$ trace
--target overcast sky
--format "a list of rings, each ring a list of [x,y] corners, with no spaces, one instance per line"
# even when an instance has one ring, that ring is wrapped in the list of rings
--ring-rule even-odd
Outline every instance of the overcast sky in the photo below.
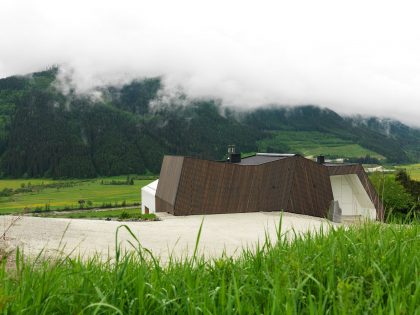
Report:
[[[117,83],[130,78],[162,75],[169,90],[180,85],[191,96],[211,96],[222,98],[224,104],[247,108],[272,103],[287,105],[313,104],[328,107],[341,113],[386,116],[399,119],[407,123],[420,126],[420,3],[416,1],[318,1],[257,1],[179,0],[117,1],[91,0],[77,1],[39,0],[35,1],[1,0],[0,11],[0,77],[31,72],[56,64],[64,65],[65,73],[73,73],[73,83],[83,92],[97,84]]]

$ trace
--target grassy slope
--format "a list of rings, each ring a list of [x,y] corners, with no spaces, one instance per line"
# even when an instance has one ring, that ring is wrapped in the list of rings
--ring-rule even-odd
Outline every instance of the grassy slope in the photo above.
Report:
[[[370,223],[361,227],[342,227],[328,234],[306,235],[292,242],[282,241],[276,245],[266,243],[254,252],[244,251],[238,259],[226,257],[209,262],[200,257],[169,262],[166,267],[153,262],[148,253],[140,248],[137,254],[123,255],[117,251],[117,260],[100,261],[99,256],[86,260],[63,257],[42,262],[31,262],[17,256],[16,270],[11,272],[4,267],[0,268],[1,296],[0,310],[5,313],[49,314],[53,313],[70,314],[92,313],[109,314],[163,314],[167,313],[188,314],[407,314],[418,314],[420,302],[420,282],[418,254],[420,250],[419,226],[383,225]]]
[[[135,180],[133,185],[101,185],[101,179],[78,181],[74,187],[60,188],[48,188],[43,190],[38,193],[28,193],[13,195],[9,197],[0,197],[0,214],[16,212],[20,211],[25,208],[45,207],[46,204],[49,204],[51,209],[62,209],[65,207],[78,207],[78,200],[89,200],[93,202],[93,206],[100,206],[104,203],[116,203],[120,204],[125,200],[127,204],[138,203],[141,201],[140,188],[151,182],[153,180]],[[4,187],[15,188],[20,187],[21,183],[42,184],[42,180],[46,184],[48,180],[35,179],[27,180],[18,180],[0,180],[0,186],[2,190]],[[108,181],[112,179],[125,180],[125,176],[113,177],[103,179]],[[63,182],[61,179],[59,182]]]
[[[292,152],[300,152],[307,156],[312,155],[312,156],[319,155],[331,155],[343,157],[363,157],[367,155],[381,159],[385,158],[382,155],[364,148],[357,144],[352,143],[351,141],[347,141],[330,134],[318,132],[296,131],[280,131],[272,133],[275,135],[270,139],[264,139],[258,143],[260,151],[264,151],[268,147],[275,147],[279,145],[286,145],[290,147]]]

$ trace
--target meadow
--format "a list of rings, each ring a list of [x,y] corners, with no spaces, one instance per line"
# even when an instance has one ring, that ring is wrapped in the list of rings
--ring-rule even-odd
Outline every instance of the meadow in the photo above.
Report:
[[[328,232],[298,234],[293,241],[287,240],[279,230],[276,243],[271,243],[268,238],[254,250],[244,249],[238,258],[224,257],[208,260],[196,255],[178,260],[172,259],[164,265],[132,235],[131,252],[124,252],[118,246],[115,255],[115,259],[103,260],[98,256],[85,259],[58,256],[46,258],[27,259],[17,250],[14,264],[7,267],[6,260],[2,261],[0,271],[0,311],[5,314],[23,313],[34,314],[226,314],[420,314],[420,279],[419,268],[420,234],[419,225],[365,223],[361,226],[339,227]],[[197,253],[200,236],[200,227],[194,253]],[[115,240],[118,245],[118,229]]]
[[[111,177],[82,180],[69,179],[65,180],[37,179],[6,179],[0,180],[0,191],[7,189],[15,189],[31,187],[30,191],[0,197],[0,214],[14,213],[25,211],[35,211],[77,209],[81,208],[80,199],[84,208],[124,206],[137,205],[141,203],[141,194],[140,189],[155,179],[153,178],[141,179],[143,178],[138,176],[133,176],[133,185],[117,185],[109,184],[113,181],[121,182],[126,180],[126,176]],[[58,187],[48,187],[55,185]]]
[[[298,152],[306,156],[313,156],[322,155],[342,157],[353,158],[362,157],[369,155],[372,157],[380,159],[385,159],[382,155],[364,148],[359,145],[352,142],[341,139],[330,134],[312,131],[311,132],[299,131],[279,131],[274,133],[273,138],[260,141],[258,145],[260,151],[265,152],[269,146],[275,148],[282,145],[286,145],[291,148],[291,152]]]

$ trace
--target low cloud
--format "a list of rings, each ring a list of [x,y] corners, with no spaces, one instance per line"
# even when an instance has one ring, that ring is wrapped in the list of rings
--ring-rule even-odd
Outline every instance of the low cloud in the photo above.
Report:
[[[190,97],[214,97],[222,99],[224,104],[241,108],[250,108],[267,104],[294,105],[312,104],[325,106],[344,114],[361,114],[395,118],[420,127],[420,22],[418,18],[419,6],[415,1],[398,3],[394,1],[354,1],[345,3],[337,1],[140,1],[79,1],[63,2],[48,0],[33,1],[4,0],[0,13],[0,77],[37,71],[56,64],[62,65],[62,77],[79,92],[87,91],[96,85],[121,84],[135,78],[162,76],[167,90],[182,88]]]

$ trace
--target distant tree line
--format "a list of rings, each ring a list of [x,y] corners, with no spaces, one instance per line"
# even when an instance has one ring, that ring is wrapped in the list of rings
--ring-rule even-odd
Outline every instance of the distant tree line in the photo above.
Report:
[[[126,176],[128,177],[124,180],[118,180],[114,179],[110,180],[102,180],[100,181],[101,185],[134,185],[134,178],[129,176]]]

